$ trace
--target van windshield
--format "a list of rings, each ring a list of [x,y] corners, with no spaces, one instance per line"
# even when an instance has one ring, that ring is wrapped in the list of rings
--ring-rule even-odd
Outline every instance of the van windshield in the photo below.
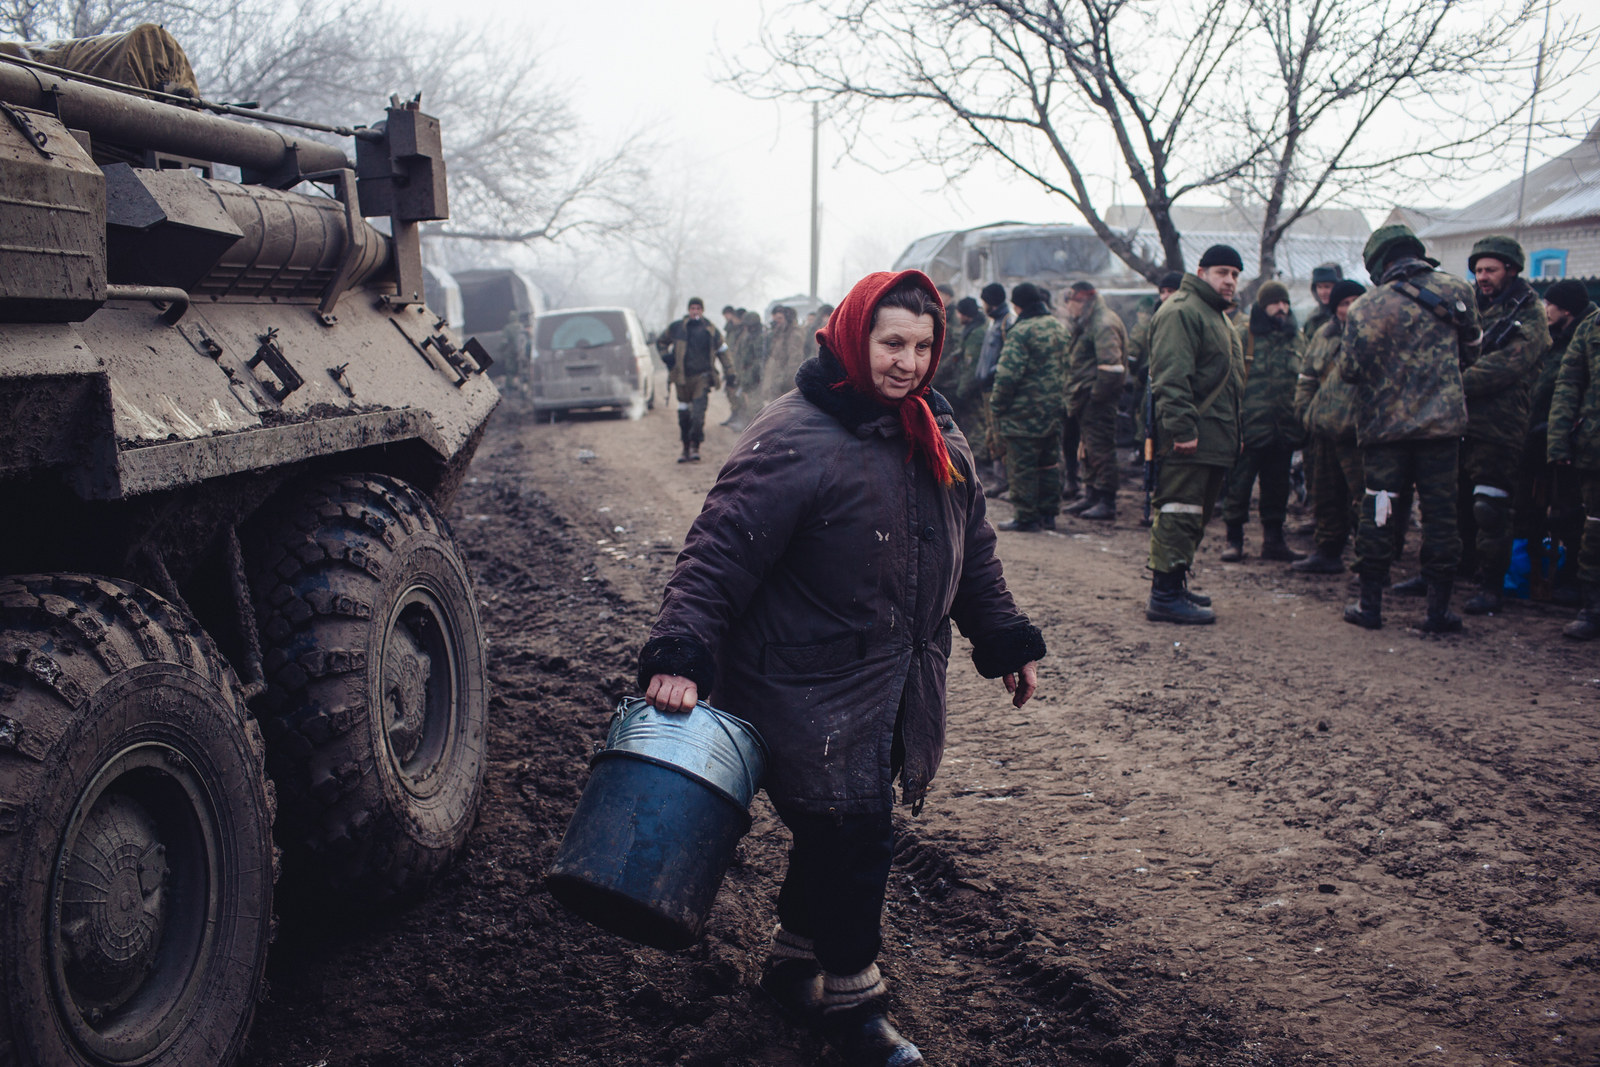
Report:
[[[1110,254],[1104,243],[1095,235],[1061,234],[1022,237],[996,241],[994,245],[997,261],[998,274],[1003,277],[1035,277],[1043,275],[1059,275],[1074,276],[1099,273],[1109,264]]]
[[[626,334],[622,315],[618,313],[602,312],[565,315],[548,314],[537,319],[536,346],[542,350],[554,350],[592,347],[615,344]]]

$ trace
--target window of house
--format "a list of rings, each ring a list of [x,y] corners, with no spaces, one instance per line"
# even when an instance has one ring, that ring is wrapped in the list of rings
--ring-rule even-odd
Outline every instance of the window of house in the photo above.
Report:
[[[1529,276],[1538,279],[1558,279],[1565,276],[1568,252],[1564,249],[1544,249],[1533,252],[1529,257]]]

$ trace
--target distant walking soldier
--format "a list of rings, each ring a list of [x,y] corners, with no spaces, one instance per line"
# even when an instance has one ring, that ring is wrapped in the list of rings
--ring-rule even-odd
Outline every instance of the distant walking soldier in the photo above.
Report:
[[[1115,518],[1118,475],[1116,456],[1116,414],[1127,373],[1127,332],[1121,319],[1101,298],[1091,283],[1080,281],[1072,284],[1067,311],[1072,322],[1065,397],[1066,416],[1077,420],[1081,436],[1083,499],[1064,510],[1089,520],[1108,521]]]
[[[786,304],[773,308],[771,326],[768,334],[767,357],[763,367],[764,394],[769,401],[783,395],[795,387],[794,376],[804,358],[803,341],[795,310]]]
[[[704,439],[704,420],[709,393],[721,384],[715,364],[720,360],[731,387],[737,384],[737,377],[730,364],[722,335],[704,316],[704,304],[697,296],[688,302],[686,316],[671,327],[669,334],[672,358],[671,381],[678,395],[678,416],[683,450],[677,462],[694,462],[700,459],[699,448]]]
[[[729,397],[732,413],[727,424],[737,431],[742,430],[752,415],[753,404],[759,397],[763,379],[765,352],[765,339],[759,312],[744,310],[739,327],[739,342],[737,346],[729,344],[737,381],[737,388],[730,388]]]
[[[1025,282],[1012,289],[1012,302],[1019,316],[1008,332],[999,358],[990,403],[1000,434],[1004,437],[1011,500],[1015,508],[1014,518],[1000,524],[998,529],[1028,532],[1054,528],[1060,502],[1059,460],[1060,456],[1062,374],[1068,340],[1064,326],[1050,314],[1035,286]]]
[[[1243,447],[1228,476],[1221,514],[1226,524],[1226,546],[1221,559],[1233,563],[1244,558],[1244,529],[1255,484],[1259,478],[1259,517],[1263,529],[1261,559],[1290,562],[1304,558],[1287,545],[1284,534],[1293,453],[1300,445],[1304,435],[1294,413],[1295,387],[1300,372],[1302,344],[1290,307],[1288,290],[1281,282],[1269,281],[1261,286],[1248,318],[1242,318],[1237,327],[1242,345],[1246,379],[1242,402],[1241,431]]]
[[[1346,572],[1341,554],[1357,528],[1360,501],[1365,492],[1361,458],[1356,442],[1353,407],[1354,389],[1338,373],[1344,325],[1351,305],[1367,288],[1352,280],[1341,280],[1332,287],[1329,302],[1335,314],[1314,333],[1296,383],[1295,412],[1310,436],[1305,449],[1315,521],[1314,554],[1291,565],[1298,573],[1337,575]]]
[[[1328,262],[1313,268],[1312,274],[1311,291],[1316,303],[1316,308],[1308,317],[1302,329],[1302,335],[1308,344],[1316,331],[1333,318],[1335,309],[1331,299],[1332,290],[1337,282],[1343,280],[1342,268],[1336,263]]]
[[[1461,373],[1469,419],[1461,450],[1458,519],[1469,572],[1475,563],[1481,589],[1462,606],[1469,615],[1499,611],[1512,551],[1512,500],[1529,423],[1530,390],[1550,337],[1541,298],[1521,276],[1524,260],[1522,247],[1509,236],[1490,236],[1477,241],[1467,262],[1476,279],[1478,309],[1484,331],[1480,355]]]
[[[1590,640],[1600,635],[1600,315],[1591,303],[1574,331],[1561,360],[1551,402],[1548,432],[1548,457],[1551,463],[1576,468],[1586,517],[1578,557],[1578,574],[1583,600],[1578,616],[1562,632],[1573,639]]]
[[[1555,571],[1549,599],[1563,606],[1581,606],[1581,592],[1577,581],[1578,551],[1585,523],[1578,474],[1568,467],[1548,463],[1548,425],[1557,377],[1565,353],[1583,322],[1597,311],[1583,283],[1570,278],[1551,285],[1545,292],[1545,311],[1552,339],[1535,378],[1530,397],[1530,422],[1514,503],[1514,536],[1526,540],[1529,550],[1531,583],[1539,582],[1538,562],[1543,556],[1543,543],[1549,537],[1552,547],[1550,566]]]
[[[1421,241],[1403,223],[1382,226],[1368,238],[1363,258],[1376,285],[1351,306],[1343,334],[1340,375],[1355,387],[1354,422],[1363,460],[1364,490],[1357,544],[1360,599],[1345,609],[1344,620],[1369,629],[1381,628],[1382,597],[1395,549],[1389,523],[1404,520],[1393,506],[1405,486],[1414,485],[1421,509],[1422,539],[1419,556],[1428,599],[1424,632],[1452,632],[1461,629],[1461,618],[1448,609],[1461,553],[1455,505],[1459,440],[1468,423],[1461,368],[1480,341],[1479,319],[1471,287],[1453,275],[1435,270]]]
[[[1241,340],[1224,313],[1232,304],[1243,262],[1238,252],[1225,244],[1208,247],[1195,274],[1184,274],[1178,291],[1161,305],[1152,320],[1150,352],[1151,386],[1154,401],[1156,453],[1161,464],[1152,505],[1155,512],[1150,538],[1149,561],[1153,581],[1145,616],[1150,620],[1190,624],[1212,623],[1215,618],[1208,599],[1187,591],[1187,577],[1227,473],[1239,454],[1239,420],[1244,371]]]

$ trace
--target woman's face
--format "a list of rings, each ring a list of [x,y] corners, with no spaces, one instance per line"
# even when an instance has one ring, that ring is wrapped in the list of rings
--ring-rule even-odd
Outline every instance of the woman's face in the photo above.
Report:
[[[879,308],[869,339],[869,363],[873,386],[882,397],[889,400],[900,400],[909,394],[926,376],[931,361],[934,335],[934,323],[931,315],[916,315],[904,308]]]

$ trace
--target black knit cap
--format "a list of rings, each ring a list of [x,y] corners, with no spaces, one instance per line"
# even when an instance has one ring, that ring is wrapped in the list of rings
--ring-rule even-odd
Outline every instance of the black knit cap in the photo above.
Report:
[[[961,298],[956,305],[956,309],[958,313],[969,318],[978,318],[981,314],[981,310],[978,303],[973,297],[968,296]]]
[[[1095,286],[1089,282],[1084,280],[1080,280],[1073,283],[1070,288],[1074,293],[1089,292],[1095,292]]]
[[[1243,271],[1242,259],[1238,251],[1231,246],[1223,244],[1217,244],[1208,248],[1202,256],[1199,262],[1199,267],[1206,268],[1221,266],[1228,266]]]
[[[1583,283],[1574,279],[1564,279],[1553,284],[1544,295],[1545,300],[1572,315],[1579,315],[1590,302],[1587,290]]]
[[[1175,271],[1169,271],[1162,277],[1158,283],[1158,289],[1163,289],[1173,291],[1178,290],[1181,286],[1182,280],[1182,276],[1181,272]]]
[[[1011,292],[1011,302],[1021,307],[1044,303],[1040,288],[1030,283],[1023,282],[1014,287]]]
[[[1354,296],[1360,296],[1366,292],[1366,287],[1352,279],[1342,279],[1335,282],[1329,296],[1328,307],[1335,309],[1347,298]]]
[[[990,283],[981,290],[981,299],[990,306],[1002,306],[1006,301],[1006,289],[999,283]]]

